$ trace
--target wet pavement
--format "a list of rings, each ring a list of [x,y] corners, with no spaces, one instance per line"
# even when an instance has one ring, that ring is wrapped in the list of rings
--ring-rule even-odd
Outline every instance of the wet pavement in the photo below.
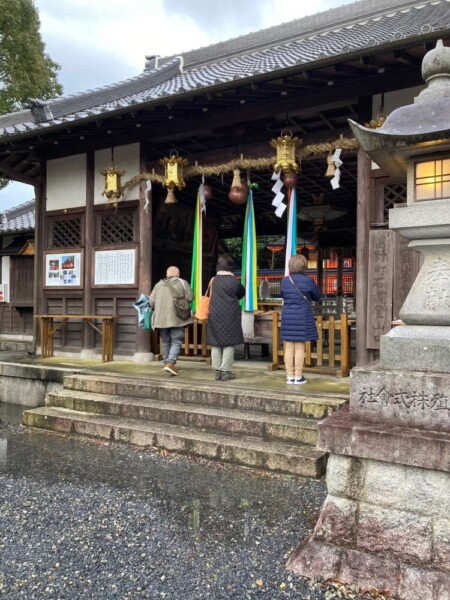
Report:
[[[0,404],[0,489],[0,599],[102,599],[109,600],[142,598],[180,600],[268,598],[272,600],[288,598],[315,600],[338,598],[360,598],[358,594],[343,595],[338,586],[305,581],[290,574],[284,569],[288,555],[311,532],[326,494],[325,482],[271,475],[168,454],[137,450],[118,444],[89,441],[31,431],[19,426],[22,407]]]

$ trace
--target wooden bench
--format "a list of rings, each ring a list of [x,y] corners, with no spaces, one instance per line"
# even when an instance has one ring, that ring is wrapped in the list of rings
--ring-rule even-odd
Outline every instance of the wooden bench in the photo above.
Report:
[[[42,358],[46,358],[54,356],[54,333],[64,325],[69,320],[76,320],[86,322],[96,331],[100,334],[102,342],[102,362],[113,361],[114,337],[114,321],[120,318],[119,316],[103,315],[69,315],[47,314],[45,315],[36,315],[35,318],[40,318],[40,329],[41,351]],[[101,321],[101,327],[99,328],[94,321]],[[53,324],[55,320],[61,321],[57,324]]]

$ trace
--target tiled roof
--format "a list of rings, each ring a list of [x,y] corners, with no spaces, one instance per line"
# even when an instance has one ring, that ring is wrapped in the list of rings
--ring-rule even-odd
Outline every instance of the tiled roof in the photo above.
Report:
[[[209,62],[209,63],[238,54],[248,53],[291,41],[298,41],[300,36],[306,38],[312,35],[326,34],[337,26],[341,28],[351,25],[366,18],[374,19],[378,16],[395,12],[415,6],[419,6],[419,2],[412,0],[363,0],[335,8],[244,35],[205,47],[192,50],[183,54],[184,66],[191,67]]]
[[[133,79],[85,93],[49,101],[47,107],[38,102],[33,106],[34,114],[29,110],[0,117],[0,137],[14,136],[37,129],[42,129],[123,110],[201,89],[206,89],[284,69],[316,63],[335,57],[360,52],[371,47],[383,45],[433,32],[450,29],[450,0],[364,0],[351,4],[222,43],[186,53],[185,57],[175,57],[148,63],[155,68]],[[187,68],[182,69],[183,61]]]
[[[35,199],[29,201],[18,206],[0,213],[0,234],[18,232],[28,230],[34,230],[35,226]]]

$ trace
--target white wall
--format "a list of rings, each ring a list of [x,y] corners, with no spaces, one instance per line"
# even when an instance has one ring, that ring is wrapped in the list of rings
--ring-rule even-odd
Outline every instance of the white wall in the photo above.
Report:
[[[1,283],[6,285],[4,292],[4,301],[9,303],[10,299],[10,256],[2,256],[1,259]]]
[[[125,172],[121,179],[122,185],[140,173],[140,143],[123,146],[114,147],[114,162],[117,169]],[[101,171],[109,167],[111,160],[111,149],[97,151],[95,154],[95,169],[94,192],[94,204],[101,204],[108,201],[106,197],[101,195],[104,188],[104,178]],[[127,191],[121,200],[139,200],[139,185],[136,185]]]
[[[1,279],[1,283],[5,283],[9,285],[10,281],[10,257],[8,256],[4,256],[2,257],[1,258],[1,275],[2,273]]]
[[[87,175],[86,158],[86,154],[81,154],[68,157],[51,160],[47,161],[47,211],[66,209],[71,208],[86,206],[86,179]]]
[[[86,154],[81,154],[68,157],[51,160],[47,162],[47,211],[82,207],[86,205],[86,181],[87,175]],[[137,143],[114,148],[114,159],[117,168],[126,172],[122,179],[122,184],[140,173],[140,145]],[[95,152],[94,203],[99,204],[107,202],[106,196],[102,196],[104,178],[100,172],[109,167],[111,158],[111,148]],[[139,184],[127,191],[122,200],[132,200],[139,199]]]

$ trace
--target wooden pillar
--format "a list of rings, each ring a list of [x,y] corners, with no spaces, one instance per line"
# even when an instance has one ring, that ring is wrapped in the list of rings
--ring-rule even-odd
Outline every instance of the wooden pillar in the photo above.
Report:
[[[44,204],[43,197],[43,177],[35,187],[35,223],[34,256],[33,289],[33,315],[41,314],[40,306],[42,306],[41,301],[41,291],[43,288],[42,275],[43,253],[41,230],[41,224],[43,217]],[[33,340],[31,352],[33,356],[37,350],[39,331],[39,320],[34,318],[33,321]]]
[[[323,260],[322,249],[319,245],[317,251],[317,284],[320,290],[322,295],[324,295],[323,269]]]
[[[337,269],[337,296],[344,296],[343,287],[343,252],[342,248],[335,249]]]
[[[369,364],[372,358],[372,353],[367,349],[366,340],[367,318],[368,286],[369,246],[369,237],[371,217],[371,160],[363,149],[359,148],[358,153],[357,184],[357,241],[356,264],[356,292],[355,296],[356,312],[356,362],[358,367]]]
[[[83,311],[85,315],[94,314],[92,287],[92,273],[94,257],[93,254],[93,247],[95,243],[95,224],[94,201],[95,160],[95,152],[89,151],[86,158],[87,162],[86,195],[86,204],[84,230],[84,246],[85,250],[84,259],[84,292]],[[95,330],[86,322],[83,323],[83,348],[85,355],[90,355],[94,353],[95,336]]]
[[[47,313],[47,305],[44,290],[45,280],[44,257],[44,252],[48,247],[48,241],[46,233],[47,227],[46,209],[47,199],[47,167],[45,161],[41,161],[40,170],[41,174],[41,184],[39,192],[36,196],[36,202],[35,213],[36,217],[35,230],[35,237],[36,247],[35,254],[38,268],[37,275],[39,278],[39,284],[37,298],[37,306],[35,314],[42,314]]]
[[[140,185],[138,216],[139,254],[139,273],[138,290],[139,294],[143,293],[149,295],[151,291],[152,283],[151,273],[152,257],[152,193],[147,193],[149,197],[149,202],[146,208],[146,183],[144,180]],[[150,332],[137,327],[137,336],[136,353],[141,354],[150,353]],[[145,162],[142,156],[142,144],[141,146],[141,173],[146,170]]]

